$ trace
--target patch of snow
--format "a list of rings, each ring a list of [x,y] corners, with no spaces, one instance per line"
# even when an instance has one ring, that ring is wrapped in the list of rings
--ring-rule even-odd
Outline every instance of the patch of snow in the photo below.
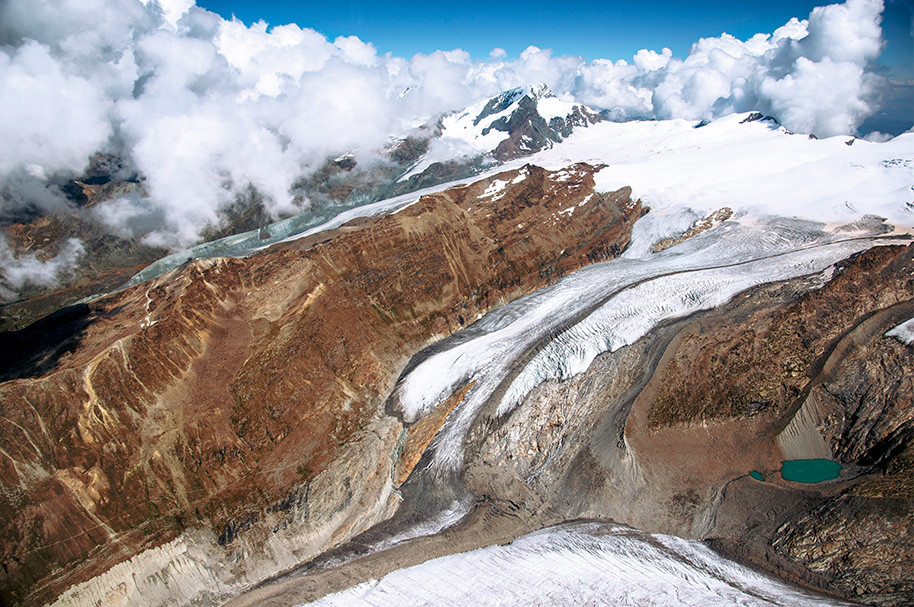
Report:
[[[588,203],[593,197],[593,193],[591,193],[584,197],[583,200],[576,205],[577,207],[581,207]]]
[[[914,345],[914,318],[912,318],[898,325],[884,334],[888,337],[893,337],[897,339],[901,342],[909,346]]]
[[[500,179],[495,179],[478,198],[484,198],[491,197],[495,196],[504,190],[507,186],[509,182],[498,180]],[[497,196],[492,200],[497,200],[502,196]]]

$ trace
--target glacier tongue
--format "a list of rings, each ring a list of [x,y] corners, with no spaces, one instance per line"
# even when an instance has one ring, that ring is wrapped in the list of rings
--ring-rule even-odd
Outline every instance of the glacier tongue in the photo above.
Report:
[[[453,471],[462,465],[464,439],[483,405],[493,404],[499,416],[510,412],[530,390],[547,379],[567,378],[586,369],[597,355],[633,343],[662,321],[722,305],[742,291],[764,283],[818,273],[852,254],[872,246],[878,229],[866,237],[825,230],[823,224],[787,218],[742,216],[659,253],[627,256],[584,268],[556,284],[492,311],[463,334],[437,345],[433,353],[401,379],[393,402],[407,422],[420,418],[459,387],[475,381],[465,400],[453,411],[432,444],[434,454],[432,466]],[[634,233],[631,249],[646,252],[662,229],[656,226]],[[665,215],[676,225],[692,215],[685,211]]]
[[[836,601],[808,594],[720,557],[701,543],[605,523],[580,522],[560,525],[526,535],[505,546],[493,546],[435,559],[416,566],[392,572],[378,581],[367,582],[310,604],[318,606],[383,606],[438,605],[447,606],[496,604],[505,606],[560,605],[706,606],[711,605],[844,605]]]

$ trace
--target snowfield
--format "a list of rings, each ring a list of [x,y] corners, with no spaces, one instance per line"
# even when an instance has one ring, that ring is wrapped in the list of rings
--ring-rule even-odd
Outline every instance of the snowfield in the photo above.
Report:
[[[578,161],[609,165],[598,174],[597,189],[604,192],[631,185],[634,196],[656,209],[687,207],[703,215],[725,206],[746,212],[845,223],[868,213],[885,217],[892,223],[909,229],[914,223],[914,132],[908,132],[881,144],[845,136],[817,139],[790,132],[770,120],[747,120],[755,116],[746,113],[727,116],[703,126],[694,121],[677,120],[616,123],[603,122],[574,132],[566,141],[523,160],[554,170]]]

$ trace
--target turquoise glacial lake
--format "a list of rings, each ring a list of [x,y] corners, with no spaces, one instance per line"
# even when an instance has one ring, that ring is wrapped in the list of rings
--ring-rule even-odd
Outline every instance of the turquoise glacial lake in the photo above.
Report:
[[[817,483],[837,478],[842,468],[840,464],[834,461],[826,459],[801,459],[797,460],[787,460],[782,463],[781,475],[785,480],[806,483]]]

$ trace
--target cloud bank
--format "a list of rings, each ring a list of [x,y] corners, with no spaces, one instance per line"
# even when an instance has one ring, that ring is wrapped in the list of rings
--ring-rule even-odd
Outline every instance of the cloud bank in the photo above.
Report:
[[[698,40],[683,60],[667,50],[640,50],[631,61],[584,60],[531,46],[513,61],[496,47],[487,59],[475,60],[459,49],[405,58],[378,54],[374,46],[353,36],[330,40],[313,30],[293,25],[269,26],[229,21],[195,6],[192,0],[7,0],[0,5],[0,201],[0,216],[10,217],[27,205],[46,210],[65,203],[53,185],[53,176],[78,176],[95,152],[118,154],[144,177],[148,198],[111,201],[96,214],[120,233],[139,233],[148,243],[177,248],[193,243],[204,225],[218,221],[219,211],[252,186],[262,194],[269,212],[276,215],[298,209],[289,188],[331,155],[349,151],[367,158],[394,136],[403,136],[421,124],[503,90],[533,82],[544,82],[558,94],[606,111],[615,119],[703,119],[755,109],[774,116],[790,129],[825,136],[852,133],[875,109],[880,81],[866,67],[881,53],[881,0],[855,0],[815,9],[806,20],[793,19],[772,34],[758,34],[745,42],[729,35]]]

